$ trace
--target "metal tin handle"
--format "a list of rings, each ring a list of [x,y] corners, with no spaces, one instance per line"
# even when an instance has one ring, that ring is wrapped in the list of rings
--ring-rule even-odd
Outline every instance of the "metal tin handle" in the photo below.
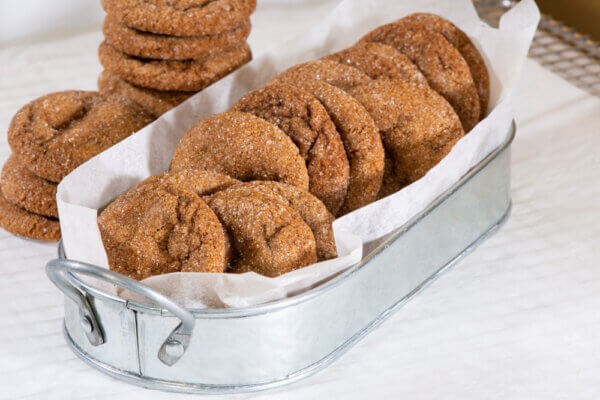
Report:
[[[135,293],[151,301],[158,306],[171,312],[181,320],[180,324],[174,329],[161,346],[157,355],[161,362],[169,366],[175,364],[183,355],[188,348],[196,320],[190,312],[167,297],[132,279],[104,268],[97,267],[93,265],[76,261],[55,259],[47,263],[46,272],[50,280],[67,296],[79,306],[81,322],[88,339],[93,346],[99,346],[105,341],[99,321],[94,312],[87,293],[76,285],[73,281],[73,274],[80,274],[94,277]]]

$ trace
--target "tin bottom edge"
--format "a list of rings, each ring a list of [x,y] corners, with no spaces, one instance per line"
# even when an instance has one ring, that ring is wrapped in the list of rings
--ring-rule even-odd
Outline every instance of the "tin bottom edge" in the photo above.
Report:
[[[509,202],[507,209],[501,218],[460,253],[401,299],[382,313],[370,323],[324,358],[306,367],[283,378],[268,382],[254,384],[236,385],[196,384],[162,380],[143,376],[116,368],[93,358],[81,350],[73,341],[63,322],[63,334],[67,344],[77,356],[87,364],[112,377],[146,388],[174,392],[210,394],[220,394],[252,392],[276,388],[290,384],[313,375],[320,371],[335,361],[354,345],[381,324],[409,300],[450,269],[477,247],[500,229],[509,218],[512,208],[512,202]]]

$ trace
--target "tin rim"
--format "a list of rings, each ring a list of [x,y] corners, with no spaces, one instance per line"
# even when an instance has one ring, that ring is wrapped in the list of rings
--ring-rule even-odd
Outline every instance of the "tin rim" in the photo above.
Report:
[[[295,305],[307,301],[332,287],[336,286],[346,279],[355,274],[384,249],[386,245],[382,243],[374,249],[358,263],[329,280],[307,291],[291,297],[253,306],[240,308],[204,309],[191,308],[187,309],[197,318],[205,319],[218,318],[235,318],[242,315],[246,316],[266,314],[288,306]],[[508,136],[505,141],[472,168],[457,182],[431,202],[428,207],[397,229],[387,242],[392,241],[408,230],[431,212],[439,205],[445,202],[447,198],[473,178],[478,172],[484,168],[500,154],[508,148],[514,139],[516,132],[516,124],[514,119],[511,124]],[[159,307],[146,303],[127,300],[114,295],[108,294],[88,284],[72,274],[71,278],[92,295],[108,301],[123,303],[130,309],[151,314],[158,314],[166,316],[173,316],[171,313]],[[58,247],[58,259],[67,259],[61,241]],[[506,219],[510,213],[507,211]]]

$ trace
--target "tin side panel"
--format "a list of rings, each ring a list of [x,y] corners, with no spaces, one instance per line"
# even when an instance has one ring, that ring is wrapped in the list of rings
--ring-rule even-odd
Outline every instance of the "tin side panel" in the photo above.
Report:
[[[289,379],[291,374],[301,374],[315,369],[315,365],[349,342],[357,339],[379,317],[421,285],[467,248],[504,217],[510,207],[509,184],[509,152],[507,148],[484,168],[432,210],[396,238],[391,238],[387,248],[376,255],[367,263],[335,285],[302,302],[261,314],[227,318],[203,318],[199,314],[190,346],[179,362],[171,367],[164,366],[157,358],[157,352],[164,340],[179,322],[174,318],[138,312],[140,359],[141,372],[147,378],[209,386],[211,390],[234,390],[246,385],[254,385]]]
[[[66,296],[65,301],[65,329],[74,345],[78,347],[79,353],[86,354],[86,357],[108,364],[118,369],[133,373],[139,373],[139,369],[136,330],[135,312],[124,307],[124,303],[106,301],[96,298],[90,301],[103,332],[104,343],[98,346],[92,346],[86,336],[81,324],[78,306]]]

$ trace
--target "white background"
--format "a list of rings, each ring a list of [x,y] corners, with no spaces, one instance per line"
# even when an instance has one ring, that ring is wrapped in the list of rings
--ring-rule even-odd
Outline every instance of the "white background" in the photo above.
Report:
[[[99,5],[99,0],[0,0],[0,45],[6,45],[16,41],[54,38],[78,31],[90,30],[101,25],[104,13]]]

